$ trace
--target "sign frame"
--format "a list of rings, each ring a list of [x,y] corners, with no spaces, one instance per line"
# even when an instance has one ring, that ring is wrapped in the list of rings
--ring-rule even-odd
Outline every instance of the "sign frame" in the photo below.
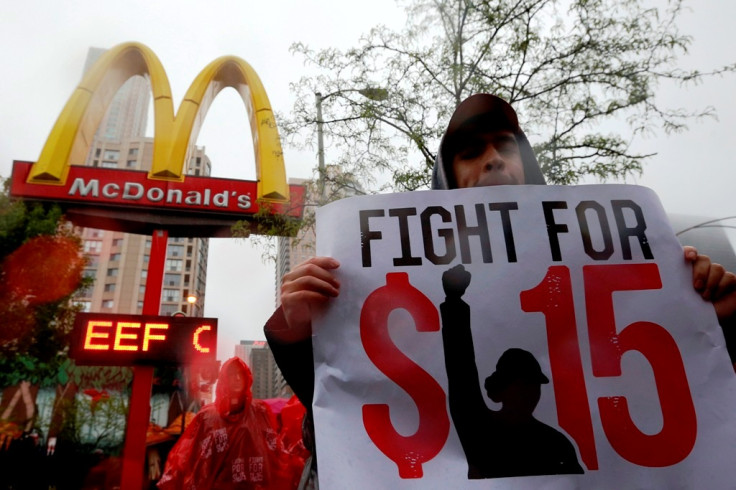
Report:
[[[165,366],[213,362],[216,358],[218,322],[216,318],[105,313],[93,313],[81,312],[76,315],[71,338],[70,355],[77,365],[104,366]]]

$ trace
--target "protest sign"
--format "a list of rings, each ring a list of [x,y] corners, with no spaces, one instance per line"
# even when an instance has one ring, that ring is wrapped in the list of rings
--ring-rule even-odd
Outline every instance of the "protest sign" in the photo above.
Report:
[[[317,253],[339,259],[340,293],[313,323],[313,339],[316,381],[314,403],[320,487],[329,488],[731,488],[736,475],[736,380],[713,308],[692,290],[692,273],[655,194],[647,188],[624,185],[512,186],[355,197],[325,206],[317,214]]]

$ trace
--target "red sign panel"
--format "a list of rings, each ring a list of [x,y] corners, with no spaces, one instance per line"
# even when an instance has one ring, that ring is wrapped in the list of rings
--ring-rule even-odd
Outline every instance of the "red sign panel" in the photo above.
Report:
[[[68,218],[80,225],[149,235],[155,229],[168,229],[170,236],[230,236],[230,226],[240,220],[254,220],[261,209],[257,200],[257,182],[241,180],[186,175],[186,180],[180,182],[149,179],[147,171],[113,169],[73,165],[69,166],[69,174],[64,185],[37,184],[26,182],[33,163],[14,161],[10,195],[26,199],[58,202],[66,208]],[[301,219],[304,200],[304,186],[290,185],[291,204],[274,204],[267,210],[269,215],[282,213],[289,219]]]
[[[136,207],[237,215],[255,214],[259,209],[256,199],[257,182],[187,175],[185,180],[181,182],[148,179],[148,172],[71,165],[66,184],[60,186],[28,183],[27,178],[33,163],[14,161],[11,194],[20,197],[59,201],[70,201],[85,205]],[[290,192],[297,192],[292,198],[292,202],[299,202],[304,190],[301,186],[290,186]],[[301,216],[301,208],[285,210],[287,215],[297,217]]]
[[[71,356],[78,365],[111,365],[120,366],[143,365],[171,365],[214,362],[216,358],[217,332],[217,319],[213,318],[91,313],[77,313],[72,335]]]

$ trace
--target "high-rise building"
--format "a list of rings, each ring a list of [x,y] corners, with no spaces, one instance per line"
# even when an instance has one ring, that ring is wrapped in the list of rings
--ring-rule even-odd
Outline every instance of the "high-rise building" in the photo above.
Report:
[[[263,341],[242,340],[239,345],[235,345],[235,355],[243,360],[250,367],[253,377],[252,392],[254,398],[261,399],[271,398],[288,397],[292,394],[290,390],[286,385],[282,375],[276,364],[267,342]]]
[[[89,262],[85,270],[85,276],[94,278],[94,285],[77,295],[77,301],[82,304],[85,311],[141,314],[143,305],[151,243],[150,236],[87,228],[81,228],[80,233]],[[152,162],[153,139],[145,136],[151,93],[149,79],[136,75],[128,80],[116,94],[98,128],[85,162],[86,166],[135,170],[150,170]],[[180,310],[189,316],[203,316],[208,250],[208,239],[169,237],[168,242],[160,310],[160,315],[170,315]],[[202,148],[193,147],[185,169],[185,174],[209,176],[212,164]],[[105,50],[91,47],[85,66],[85,72]],[[187,301],[189,295],[197,299],[192,303]]]
[[[148,120],[148,109],[152,95],[148,79],[141,76],[135,76],[130,79],[121,87],[111,103],[104,117],[97,130],[96,136],[102,140],[119,142],[144,136]],[[106,50],[99,48],[90,48],[85,63],[84,72],[85,74]]]

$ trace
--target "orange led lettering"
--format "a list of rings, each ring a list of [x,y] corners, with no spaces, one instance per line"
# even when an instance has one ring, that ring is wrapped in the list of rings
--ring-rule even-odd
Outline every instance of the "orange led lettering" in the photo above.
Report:
[[[211,331],[211,325],[203,325],[198,328],[195,332],[193,338],[193,344],[196,350],[203,353],[210,353],[210,348],[202,346],[199,342],[199,338],[201,333],[205,331]]]
[[[168,317],[152,315],[89,313],[79,312],[75,319],[73,335],[74,342],[70,350],[70,356],[80,365],[120,365],[129,366],[141,364],[156,365],[184,364],[193,359],[200,361],[214,359],[217,349],[217,319],[207,318],[186,318],[172,320]]]
[[[140,323],[124,322],[119,322],[117,326],[115,338],[114,345],[113,349],[117,351],[138,351],[138,345],[126,345],[121,343],[121,339],[129,339],[134,340],[138,338],[138,333],[123,333],[123,328],[140,328]]]
[[[109,350],[109,344],[96,344],[92,342],[94,338],[106,339],[109,338],[109,333],[95,332],[95,327],[111,327],[113,322],[99,321],[95,321],[93,320],[88,322],[87,331],[85,337],[84,350]]]
[[[162,341],[166,340],[167,336],[160,334],[152,334],[150,330],[157,329],[168,330],[169,324],[146,323],[143,341],[142,351],[149,351],[149,342],[153,340],[158,340]]]

